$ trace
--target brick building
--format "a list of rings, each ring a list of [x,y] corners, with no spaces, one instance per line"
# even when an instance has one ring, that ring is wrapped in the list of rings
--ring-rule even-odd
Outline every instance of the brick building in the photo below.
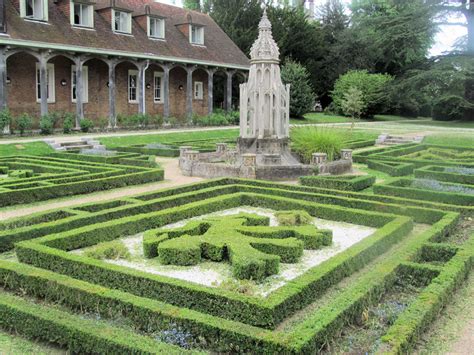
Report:
[[[212,113],[215,75],[225,76],[226,109],[230,109],[232,102],[232,81],[246,76],[249,65],[248,59],[224,32],[208,15],[148,0],[0,0],[0,108],[8,107],[14,116],[25,112],[38,117],[53,111],[76,113],[76,125],[84,117],[94,119],[108,117],[110,127],[115,127],[117,114],[129,115],[139,113],[160,114],[166,117],[191,117],[193,113],[200,115]]]

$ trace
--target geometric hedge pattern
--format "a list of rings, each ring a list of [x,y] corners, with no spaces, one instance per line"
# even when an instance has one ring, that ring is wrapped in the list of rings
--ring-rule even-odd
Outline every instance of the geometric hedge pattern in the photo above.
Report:
[[[0,207],[24,203],[30,203],[65,196],[87,193],[125,186],[163,180],[163,170],[157,167],[152,157],[129,153],[116,155],[108,157],[83,155],[70,153],[53,153],[48,156],[32,156],[6,157],[0,158],[0,180]]]
[[[374,194],[275,184],[269,182],[232,179],[221,179],[95,204],[55,210],[7,221],[0,225],[0,247],[3,252],[15,248],[17,260],[0,260],[0,286],[9,291],[0,301],[0,326],[6,329],[15,329],[24,335],[57,342],[77,352],[121,353],[194,352],[171,344],[156,341],[150,335],[175,330],[199,340],[199,346],[205,351],[266,353],[315,353],[349,322],[359,319],[363,310],[372,305],[399,280],[409,273],[407,280],[421,286],[421,292],[398,316],[382,338],[383,351],[397,353],[409,351],[417,337],[436,316],[455,288],[472,268],[474,261],[474,235],[461,245],[450,243],[447,236],[458,220],[460,212],[472,213],[474,208]],[[152,230],[157,231],[163,226],[190,218],[241,206],[268,208],[275,210],[304,210],[314,217],[363,225],[377,229],[372,235],[282,286],[265,297],[253,296],[135,270],[68,252],[131,235]],[[131,327],[126,329],[105,323],[93,323],[80,315],[88,311],[105,319],[125,318]],[[426,225],[422,230],[413,229],[414,223]],[[35,303],[32,298],[46,300],[40,304]],[[60,304],[62,308],[52,307],[49,303]]]
[[[206,218],[202,221],[193,221],[180,228],[168,229],[161,229],[146,232],[144,236],[144,253],[146,257],[157,256],[161,264],[186,265],[197,265],[203,258],[218,262],[228,259],[232,267],[233,275],[239,279],[246,279],[261,280],[270,275],[278,273],[280,261],[286,263],[295,263],[301,258],[304,249],[319,249],[324,246],[330,245],[332,241],[332,230],[318,230],[314,225],[307,225],[288,227],[268,227],[270,218],[249,214],[242,213],[234,216]]]

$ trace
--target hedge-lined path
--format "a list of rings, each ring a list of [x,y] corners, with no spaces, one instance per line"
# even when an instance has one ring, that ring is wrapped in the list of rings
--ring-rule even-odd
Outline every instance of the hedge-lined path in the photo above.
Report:
[[[27,207],[15,206],[8,207],[5,209],[0,209],[0,220],[5,220],[11,218],[19,217],[35,213],[49,210],[59,208],[69,207],[81,204],[97,202],[125,197],[167,188],[171,188],[204,180],[198,177],[188,177],[182,175],[178,165],[179,159],[175,158],[165,158],[159,157],[155,160],[165,169],[165,180],[161,182],[142,185],[133,186],[85,195],[80,195],[73,198],[61,199],[51,200],[53,201],[32,205],[27,205]]]

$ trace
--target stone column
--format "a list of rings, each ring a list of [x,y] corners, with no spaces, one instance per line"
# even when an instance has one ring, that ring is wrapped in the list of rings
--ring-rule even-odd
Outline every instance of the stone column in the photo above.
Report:
[[[76,118],[75,123],[76,129],[80,129],[80,121],[84,119],[83,100],[83,64],[84,62],[81,56],[74,58],[76,77]]]
[[[40,78],[40,96],[41,94],[40,113],[42,117],[48,115],[48,84],[47,65],[48,59],[44,53],[39,56]]]
[[[195,69],[194,65],[186,68],[187,74],[186,95],[186,117],[187,115],[188,124],[189,124],[193,123],[191,122],[193,114],[193,73]]]
[[[137,88],[138,92],[139,112],[141,114],[146,114],[146,103],[145,86],[146,70],[148,69],[149,65],[149,61],[145,61],[147,62],[141,63],[138,66],[139,73],[138,78],[138,83]]]
[[[235,72],[233,71],[227,71],[226,74],[227,74],[226,91],[226,111],[229,112],[232,110],[232,78]]]
[[[216,70],[214,69],[207,69],[208,79],[208,113],[210,116],[213,112],[213,82],[214,74]]]
[[[117,60],[112,59],[107,62],[109,69],[109,79],[108,83],[109,93],[109,128],[116,128],[117,123],[116,120],[116,67],[118,63]]]
[[[0,111],[7,109],[7,69],[6,60],[7,62],[6,55],[6,48],[2,47],[1,49],[0,47]],[[4,129],[3,133],[6,134],[10,133],[10,126],[8,125],[4,127]]]
[[[170,67],[169,65],[162,65],[164,73],[163,78],[163,89],[164,111],[164,119],[165,123],[169,123],[170,111],[169,89]]]

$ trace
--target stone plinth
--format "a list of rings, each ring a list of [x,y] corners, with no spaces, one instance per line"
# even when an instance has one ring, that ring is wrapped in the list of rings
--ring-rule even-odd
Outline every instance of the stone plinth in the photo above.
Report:
[[[319,165],[325,163],[327,160],[327,154],[325,153],[314,153],[312,154],[311,163],[313,165]]]
[[[351,149],[342,149],[341,152],[341,158],[344,160],[352,160],[352,156],[353,150]]]

